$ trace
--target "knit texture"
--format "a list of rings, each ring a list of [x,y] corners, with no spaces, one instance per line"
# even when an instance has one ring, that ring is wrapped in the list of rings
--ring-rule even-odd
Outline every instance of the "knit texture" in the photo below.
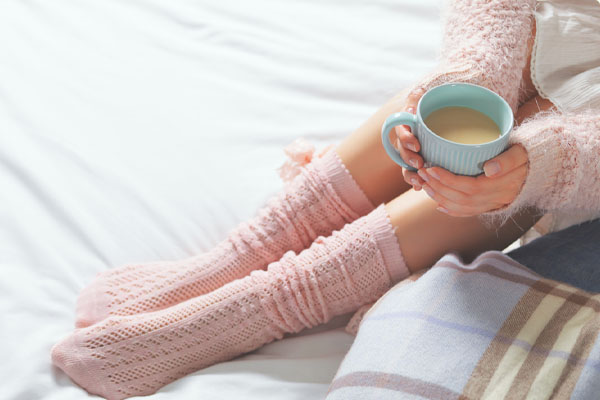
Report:
[[[280,261],[270,264],[266,271],[258,270],[243,278],[229,283],[212,292],[160,311],[132,316],[115,316],[89,327],[78,330],[52,348],[52,361],[78,384],[91,393],[100,395],[110,400],[151,394],[166,384],[197,370],[253,350],[284,335],[327,322],[334,316],[349,312],[380,297],[395,283],[408,275],[389,217],[383,205],[326,238],[320,237],[307,249],[298,254],[287,252]]]
[[[77,303],[76,327],[85,327],[111,316],[128,315],[158,310],[212,291],[257,269],[265,269],[268,264],[279,259],[287,251],[299,252],[307,247],[319,236],[325,236],[371,211],[373,206],[359,187],[334,151],[330,150],[322,158],[316,158],[300,170],[299,175],[289,182],[281,192],[269,200],[266,206],[259,211],[256,217],[247,222],[242,223],[229,233],[228,237],[207,253],[179,261],[129,265],[100,273],[93,282],[81,292]]]
[[[562,114],[555,112],[539,114],[523,123],[511,133],[511,144],[520,144],[526,149],[528,156],[528,173],[519,194],[513,202],[503,209],[487,213],[488,217],[505,219],[527,206],[534,206],[543,211],[600,211],[600,114],[589,111],[577,114]]]
[[[439,65],[434,71],[423,78],[416,86],[427,90],[444,83],[455,82],[466,82],[483,86],[497,93],[504,98],[515,112],[518,107],[523,70],[527,61],[528,39],[531,33],[535,0],[450,0],[443,11],[444,28],[442,48]]]

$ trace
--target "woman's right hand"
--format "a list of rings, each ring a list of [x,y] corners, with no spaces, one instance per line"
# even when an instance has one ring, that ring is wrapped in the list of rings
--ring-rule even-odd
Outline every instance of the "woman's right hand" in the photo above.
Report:
[[[395,127],[396,140],[394,146],[404,160],[410,165],[417,169],[423,168],[424,161],[418,152],[420,150],[420,145],[418,140],[411,132],[409,127],[405,125],[399,125]],[[407,96],[404,111],[415,114],[419,100],[426,91],[421,88],[416,88]],[[421,189],[424,182],[417,173],[403,169],[403,174],[406,182],[411,185],[417,191]]]

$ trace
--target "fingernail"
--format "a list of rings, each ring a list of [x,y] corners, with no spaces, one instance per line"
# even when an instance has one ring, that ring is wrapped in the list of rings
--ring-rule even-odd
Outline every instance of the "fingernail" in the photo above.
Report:
[[[415,112],[415,108],[411,106],[412,107],[408,107],[406,110],[406,112],[408,112],[414,114]]]
[[[438,174],[433,169],[429,168],[428,170],[427,168],[427,173],[433,177],[437,180],[440,180],[440,178]]]
[[[416,147],[413,143],[408,143],[406,144],[406,148],[407,148],[412,151],[415,152],[417,152]]]
[[[444,213],[448,213],[449,211],[443,207],[439,206],[441,207],[437,207],[437,210]]]
[[[412,166],[416,169],[418,169],[418,164],[417,160],[414,159],[410,159],[409,162],[410,165]]]
[[[412,178],[411,180],[411,184],[414,186],[419,186],[419,183],[417,179],[416,178]]]
[[[427,175],[424,170],[423,171],[422,169],[418,171],[418,175],[425,181],[428,182],[429,180],[429,179]]]
[[[495,175],[500,172],[500,166],[498,162],[496,161],[488,161],[484,166],[484,171],[486,176],[489,177]]]
[[[400,149],[402,147],[401,143],[399,139],[396,139],[396,150]]]
[[[435,195],[434,191],[428,186],[424,186],[421,188],[423,188],[430,198],[434,199],[434,195]]]

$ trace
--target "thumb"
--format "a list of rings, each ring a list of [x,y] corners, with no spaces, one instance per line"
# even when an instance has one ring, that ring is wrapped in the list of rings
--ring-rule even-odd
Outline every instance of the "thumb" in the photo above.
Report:
[[[507,150],[496,157],[486,162],[483,167],[486,177],[496,177],[501,176],[511,171],[528,162],[527,152],[524,147],[518,144],[513,145]]]

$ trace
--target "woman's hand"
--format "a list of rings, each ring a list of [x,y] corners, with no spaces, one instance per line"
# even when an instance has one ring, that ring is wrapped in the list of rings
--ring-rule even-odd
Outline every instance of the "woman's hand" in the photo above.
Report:
[[[452,216],[465,217],[476,215],[501,208],[509,204],[517,197],[526,178],[528,158],[526,150],[521,145],[513,145],[506,151],[484,164],[484,174],[474,177],[456,175],[440,167],[422,168],[417,173],[403,170],[405,181],[414,186],[421,186],[434,201],[439,205],[438,210]],[[416,180],[418,185],[413,184]]]
[[[409,127],[405,125],[399,125],[395,127],[396,139],[394,146],[404,160],[410,165],[417,169],[421,168],[423,166],[424,162],[422,158],[418,153],[420,150],[420,145],[418,140],[411,132]],[[404,111],[414,114],[416,113],[418,102],[425,92],[425,90],[423,89],[418,88],[414,90],[407,96]],[[409,182],[416,190],[420,190],[421,186],[417,179],[414,183]],[[403,172],[407,172],[404,168]]]

